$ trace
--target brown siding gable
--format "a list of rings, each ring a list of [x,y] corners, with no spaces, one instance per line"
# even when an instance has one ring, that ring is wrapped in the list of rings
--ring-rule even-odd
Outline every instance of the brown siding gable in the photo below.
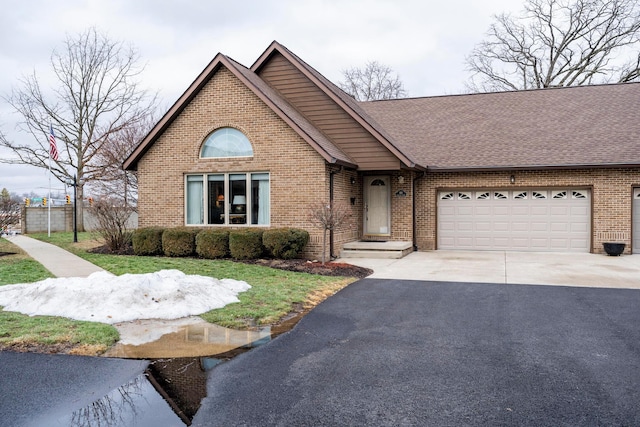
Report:
[[[263,66],[267,64],[273,55],[279,54],[284,57],[310,80],[339,106],[353,119],[375,138],[380,143],[409,168],[414,168],[422,170],[426,170],[426,165],[421,165],[410,155],[405,151],[401,150],[393,141],[390,135],[371,117],[359,105],[357,101],[345,93],[320,73],[278,42],[274,40],[271,44],[251,67],[251,71],[258,74]]]

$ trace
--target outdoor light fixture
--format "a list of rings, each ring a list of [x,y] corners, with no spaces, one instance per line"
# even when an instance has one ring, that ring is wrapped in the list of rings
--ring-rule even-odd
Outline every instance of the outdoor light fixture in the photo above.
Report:
[[[356,179],[353,177],[351,177],[350,180],[350,182],[352,185],[356,183]]]
[[[511,175],[510,178],[510,182],[511,184],[515,184],[516,180],[515,176],[513,175]]]
[[[405,183],[404,182],[404,178],[403,176],[399,176],[398,178],[398,182],[401,184]]]

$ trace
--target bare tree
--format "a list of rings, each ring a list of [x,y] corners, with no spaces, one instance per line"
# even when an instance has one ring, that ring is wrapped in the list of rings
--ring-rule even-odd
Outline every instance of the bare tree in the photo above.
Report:
[[[9,148],[18,158],[0,160],[0,162],[25,164],[48,169],[49,157],[48,130],[53,127],[60,155],[57,161],[52,161],[52,174],[63,183],[77,176],[78,224],[82,224],[82,212],[83,188],[85,184],[102,178],[104,165],[94,159],[114,134],[144,122],[154,109],[156,97],[141,89],[138,80],[143,68],[138,66],[138,53],[131,47],[127,47],[121,42],[115,42],[102,35],[93,27],[74,37],[67,37],[63,50],[52,52],[51,67],[56,81],[49,90],[43,90],[36,72],[21,79],[20,84],[6,99],[22,117],[19,129],[30,133],[36,142],[32,145],[11,142],[4,138],[0,140],[0,145]]]
[[[341,89],[354,98],[359,101],[382,100],[394,99],[406,97],[407,94],[399,77],[391,68],[376,61],[371,61],[366,64],[364,68],[352,68],[343,71],[344,81],[338,84]]]
[[[335,202],[334,203],[322,202],[318,202],[310,205],[308,211],[308,219],[313,225],[323,230],[322,264],[325,264],[326,257],[327,233],[329,231],[335,230],[341,227],[349,224],[351,217],[351,210],[347,204]]]
[[[514,18],[507,14],[497,15],[489,30],[487,39],[476,46],[466,60],[469,70],[474,74],[467,86],[472,91],[488,91],[517,90],[558,86],[572,86],[602,83],[634,81],[640,79],[640,3],[636,0],[525,0],[525,9],[522,17]]]
[[[132,206],[123,204],[123,200],[118,199],[102,198],[93,203],[89,210],[93,215],[97,223],[95,231],[105,240],[105,244],[111,253],[125,253],[131,244],[133,231],[129,224],[130,217],[135,210]]]
[[[102,148],[95,156],[92,163],[100,173],[100,179],[93,182],[91,190],[101,197],[108,197],[113,200],[117,200],[126,206],[136,205],[137,195],[137,174],[133,171],[125,171],[121,165],[145,135],[149,132],[153,125],[153,118],[151,113],[147,119],[133,126],[126,127],[108,136]]]
[[[20,214],[20,202],[13,196],[9,192],[5,187],[0,193],[0,235],[8,229],[8,227],[16,224],[19,222]]]

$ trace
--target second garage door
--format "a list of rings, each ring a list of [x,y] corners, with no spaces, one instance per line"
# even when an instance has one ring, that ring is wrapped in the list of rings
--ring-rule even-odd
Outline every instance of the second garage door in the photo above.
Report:
[[[584,189],[538,190],[486,190],[441,191],[438,195],[438,249],[539,251],[556,252],[590,252],[590,230],[591,196],[589,190]]]

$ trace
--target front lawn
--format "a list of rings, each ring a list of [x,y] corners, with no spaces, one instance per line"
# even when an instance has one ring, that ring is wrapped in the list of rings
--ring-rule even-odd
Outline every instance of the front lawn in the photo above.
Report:
[[[293,272],[225,260],[210,260],[190,258],[142,257],[126,255],[108,255],[88,252],[90,249],[101,245],[90,233],[78,233],[78,243],[73,243],[73,233],[53,233],[50,238],[44,233],[28,236],[55,244],[117,275],[128,273],[140,274],[153,272],[165,269],[176,269],[188,274],[195,274],[214,277],[219,279],[228,278],[245,281],[251,285],[251,289],[238,295],[239,303],[230,304],[223,308],[209,311],[200,316],[207,321],[231,328],[245,328],[249,326],[274,324],[298,305],[309,307],[313,306],[357,279],[353,278],[323,276]],[[6,339],[19,339],[27,336],[26,319],[24,332],[13,333],[0,328],[0,345]],[[6,283],[14,283],[36,281],[49,276],[37,277],[35,274],[31,280],[11,281],[11,276],[6,277]],[[85,338],[81,338],[77,344],[94,345]],[[49,339],[48,333],[41,334],[43,343]],[[0,270],[4,270],[4,265],[0,257]],[[74,323],[92,323],[68,321]],[[30,335],[30,339],[39,339]],[[0,273],[0,281],[4,277]],[[112,328],[109,324],[104,327]]]
[[[22,351],[50,351],[92,355],[104,352],[119,339],[118,331],[110,325],[92,322],[82,322],[58,317],[44,316],[29,316],[14,312],[0,311],[0,350],[7,349]],[[6,239],[0,239],[0,285],[35,282],[53,277],[51,273]]]

